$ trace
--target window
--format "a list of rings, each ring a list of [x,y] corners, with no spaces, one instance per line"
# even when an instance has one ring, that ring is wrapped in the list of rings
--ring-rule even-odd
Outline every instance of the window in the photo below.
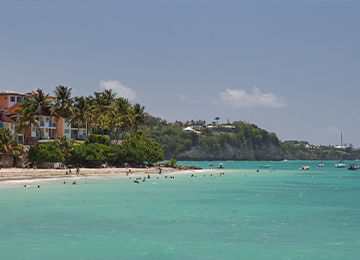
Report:
[[[10,97],[10,101],[13,102],[15,102],[15,97]]]
[[[64,132],[65,134],[69,134],[70,132],[70,130],[69,129],[65,129]]]

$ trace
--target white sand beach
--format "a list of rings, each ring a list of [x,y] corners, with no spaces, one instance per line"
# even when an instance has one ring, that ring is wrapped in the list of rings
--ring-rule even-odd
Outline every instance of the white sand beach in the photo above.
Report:
[[[71,169],[71,175],[68,169],[32,169],[8,168],[4,168],[0,170],[0,181],[3,180],[21,179],[52,178],[56,177],[61,178],[67,177],[86,176],[102,176],[118,175],[126,177],[132,176],[136,177],[145,175],[150,174],[159,174],[159,168],[155,167],[150,168],[80,168],[79,176],[76,172],[76,168]],[[171,167],[161,167],[161,173],[172,173],[182,171]],[[68,174],[65,173],[68,172]]]

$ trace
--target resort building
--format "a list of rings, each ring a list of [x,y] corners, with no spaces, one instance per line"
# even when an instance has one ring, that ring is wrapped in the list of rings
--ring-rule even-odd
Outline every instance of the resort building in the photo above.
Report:
[[[14,133],[14,127],[15,121],[8,117],[8,116],[5,110],[4,109],[0,109],[0,129],[3,128],[11,130],[12,133]]]
[[[3,91],[1,92],[0,93],[0,109],[8,110],[9,109],[13,106],[18,103],[23,103],[25,97],[30,97],[30,95],[29,94],[19,93],[21,92],[9,91]]]
[[[86,139],[87,129],[87,125],[85,124],[78,126],[74,124],[69,124],[68,120],[61,117],[60,118],[57,126],[56,118],[53,116],[51,114],[50,106],[42,106],[39,110],[37,118],[40,124],[40,132],[37,132],[35,127],[32,124],[27,135],[29,137],[34,137],[49,139],[65,136],[67,139],[76,138],[79,130],[78,139]],[[8,115],[16,115],[15,109],[20,107],[18,103],[23,103],[25,98],[30,97],[38,93],[30,92],[25,94],[23,93],[12,91],[4,91],[0,93],[0,116],[1,114],[0,128],[8,128],[14,132],[15,121],[12,119],[10,119]],[[50,100],[50,105],[54,104],[56,97],[52,96],[47,96]],[[22,136],[20,133],[17,135]]]

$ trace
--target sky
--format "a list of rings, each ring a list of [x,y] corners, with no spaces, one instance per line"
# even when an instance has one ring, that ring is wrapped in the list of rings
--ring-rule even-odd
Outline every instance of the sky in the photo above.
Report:
[[[291,140],[306,141],[315,145],[340,145],[340,132],[344,143],[360,148],[360,116],[359,112],[360,86],[360,1],[271,1],[215,1],[137,0],[127,1],[0,1],[0,90],[27,92],[40,88],[47,93],[54,94],[55,86],[62,85],[72,88],[72,96],[90,95],[105,89],[111,89],[132,102],[141,104],[149,114],[172,122],[179,121],[204,120],[209,124],[218,116],[220,124],[240,120],[254,124],[267,131],[275,133],[281,141]]]

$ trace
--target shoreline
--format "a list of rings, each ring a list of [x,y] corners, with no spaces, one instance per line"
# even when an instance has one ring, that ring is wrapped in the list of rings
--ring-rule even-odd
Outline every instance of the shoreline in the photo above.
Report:
[[[159,168],[151,168],[80,168],[80,172],[78,176],[76,173],[76,168],[72,169],[72,174],[65,174],[69,169],[31,169],[9,168],[4,168],[0,170],[0,182],[15,180],[47,179],[56,178],[92,177],[101,176],[109,176],[132,177],[137,177],[147,175],[160,175],[164,173],[172,173],[188,172],[188,170],[182,170],[170,167],[161,167],[161,174],[159,174]],[[128,173],[130,169],[131,173]]]

